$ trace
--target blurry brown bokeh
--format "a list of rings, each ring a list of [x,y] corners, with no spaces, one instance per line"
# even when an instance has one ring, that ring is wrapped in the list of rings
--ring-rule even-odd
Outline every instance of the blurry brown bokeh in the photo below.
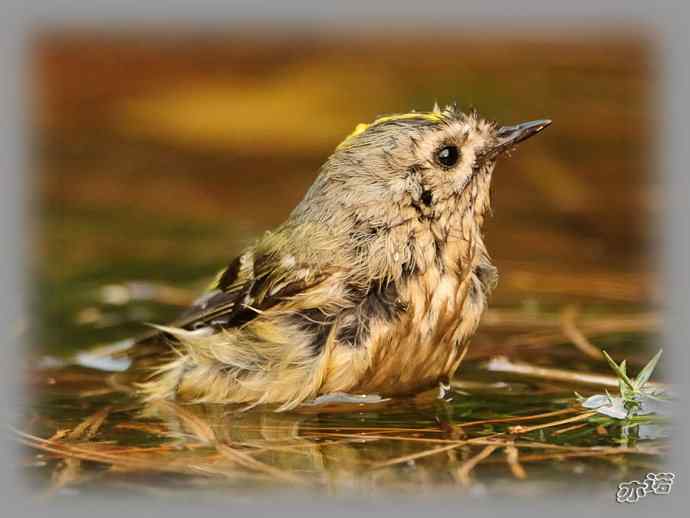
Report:
[[[400,30],[384,37],[375,33],[339,31],[333,34],[280,31],[269,26],[220,33],[159,31],[120,33],[77,31],[46,32],[37,37],[32,48],[37,183],[40,202],[37,273],[55,293],[85,278],[110,280],[151,277],[174,284],[182,277],[204,276],[227,263],[252,237],[282,221],[308,188],[328,154],[356,124],[384,113],[429,109],[435,101],[479,109],[485,115],[505,123],[548,117],[554,125],[498,166],[494,182],[494,216],[486,228],[488,245],[502,276],[493,305],[555,300],[647,304],[653,292],[653,248],[659,175],[654,170],[653,67],[650,43],[637,33],[538,34],[464,33],[417,37],[412,30]]]

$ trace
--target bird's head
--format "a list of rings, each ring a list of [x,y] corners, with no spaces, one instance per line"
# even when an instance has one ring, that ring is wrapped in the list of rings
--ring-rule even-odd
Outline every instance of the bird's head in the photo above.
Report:
[[[511,126],[501,126],[480,116],[477,112],[463,113],[453,106],[441,110],[436,107],[431,112],[415,112],[382,117],[369,124],[360,124],[337,148],[322,167],[320,174],[300,205],[293,212],[291,219],[324,225],[335,235],[342,238],[341,245],[348,246],[368,263],[387,265],[386,270],[404,268],[404,264],[414,260],[415,252],[410,248],[430,241],[432,234],[434,243],[463,238],[463,218],[470,218],[479,229],[490,206],[490,183],[496,160],[521,142],[538,133],[550,124],[550,120],[539,120]]]

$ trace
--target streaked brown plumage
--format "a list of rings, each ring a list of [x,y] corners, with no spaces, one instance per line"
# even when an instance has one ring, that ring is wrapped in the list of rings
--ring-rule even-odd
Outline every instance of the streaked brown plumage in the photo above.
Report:
[[[490,204],[490,181],[497,156],[550,124],[549,120],[502,128],[474,113],[464,114],[452,107],[441,110],[384,117],[356,129],[327,160],[306,196],[282,225],[260,238],[223,271],[212,290],[197,301],[177,323],[164,327],[131,350],[136,366],[153,365],[153,374],[138,386],[147,399],[174,398],[187,401],[254,404],[275,403],[283,411],[322,394],[340,392],[391,395],[412,393],[453,375],[458,365],[461,351],[476,329],[497,276],[484,246],[481,229]]]

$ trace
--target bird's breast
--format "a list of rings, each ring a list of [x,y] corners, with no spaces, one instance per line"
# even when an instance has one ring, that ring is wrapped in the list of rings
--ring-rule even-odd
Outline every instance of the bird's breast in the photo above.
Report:
[[[476,330],[486,305],[486,293],[479,275],[475,271],[476,267],[471,263],[465,276],[458,271],[433,267],[421,274],[410,277],[400,291],[399,300],[405,309],[389,321],[377,321],[372,323],[369,339],[357,349],[345,347],[336,348],[331,360],[340,383],[326,391],[336,390],[387,395],[411,393],[428,386],[436,384],[440,379],[452,376],[458,365],[463,347]]]

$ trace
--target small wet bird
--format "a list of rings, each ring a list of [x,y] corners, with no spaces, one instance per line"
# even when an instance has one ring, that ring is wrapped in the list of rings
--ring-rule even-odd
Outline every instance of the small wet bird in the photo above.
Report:
[[[465,114],[453,105],[441,110],[436,105],[432,111],[383,116],[368,124],[360,124],[327,159],[309,191],[283,224],[259,238],[221,272],[210,289],[170,326],[162,326],[132,349],[135,366],[148,365],[152,373],[138,386],[146,400],[171,399],[193,402],[275,404],[279,411],[290,409],[301,403],[330,393],[405,395],[430,387],[450,378],[458,367],[462,351],[475,331],[498,276],[483,242],[482,227],[490,205],[490,182],[497,158],[519,143],[543,130],[552,122],[544,119],[502,128],[473,111]]]

